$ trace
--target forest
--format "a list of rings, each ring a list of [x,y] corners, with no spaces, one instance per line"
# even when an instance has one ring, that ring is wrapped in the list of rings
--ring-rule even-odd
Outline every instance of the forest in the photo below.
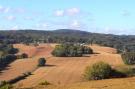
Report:
[[[135,36],[133,35],[117,35],[109,34],[93,33],[84,31],[68,29],[61,29],[57,30],[50,31],[34,30],[14,30],[0,31],[0,43],[12,44],[15,43],[22,43],[26,44],[33,43],[68,43],[66,42],[75,43],[83,43],[88,44],[90,43],[97,44],[105,46],[114,47],[112,48],[117,48],[119,53],[120,52],[125,51],[125,50],[129,52],[134,52],[135,48]]]

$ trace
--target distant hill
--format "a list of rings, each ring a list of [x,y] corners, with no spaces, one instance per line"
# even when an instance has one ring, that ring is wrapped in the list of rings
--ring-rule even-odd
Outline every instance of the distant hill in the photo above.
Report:
[[[133,35],[118,35],[108,34],[94,33],[83,31],[71,29],[60,29],[51,31],[35,30],[30,30],[26,29],[28,30],[14,30],[0,31],[0,42],[13,43],[23,43],[40,42],[58,43],[72,42],[79,43],[94,43],[102,45],[116,48],[121,50],[125,49],[129,51],[134,51],[135,49],[135,36]]]

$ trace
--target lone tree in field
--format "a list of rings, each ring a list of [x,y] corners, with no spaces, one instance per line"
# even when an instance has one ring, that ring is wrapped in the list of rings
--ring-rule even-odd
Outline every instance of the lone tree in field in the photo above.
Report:
[[[40,67],[45,66],[46,62],[45,58],[40,58],[38,61],[38,66]]]
[[[25,53],[23,53],[22,56],[22,58],[28,58],[28,55]]]

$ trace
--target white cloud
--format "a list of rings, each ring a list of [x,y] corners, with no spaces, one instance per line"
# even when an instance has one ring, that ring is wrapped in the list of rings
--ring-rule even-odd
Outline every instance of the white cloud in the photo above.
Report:
[[[75,27],[76,28],[80,27],[80,22],[76,20],[73,20],[71,24],[71,27]]]
[[[11,15],[9,16],[7,16],[6,19],[10,21],[12,21],[16,19],[16,17]]]
[[[60,10],[56,10],[55,12],[55,16],[71,16],[76,15],[80,13],[80,9],[78,8],[68,8],[70,9]]]
[[[64,16],[64,10],[56,10],[55,13],[56,16]]]
[[[11,30],[18,30],[20,28],[18,27],[20,26],[16,25],[12,27]]]
[[[69,8],[71,9],[67,9],[67,11],[66,11],[68,15],[75,15],[80,13],[80,9],[78,8]]]
[[[2,13],[6,13],[10,12],[11,8],[7,7],[0,6],[0,12]]]

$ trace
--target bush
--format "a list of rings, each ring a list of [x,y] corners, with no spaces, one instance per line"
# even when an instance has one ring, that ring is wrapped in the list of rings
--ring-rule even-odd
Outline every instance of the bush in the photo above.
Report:
[[[13,89],[13,86],[9,84],[8,84],[1,86],[0,89]]]
[[[45,80],[46,81],[44,81],[38,84],[41,85],[50,85],[50,83],[49,82]]]
[[[111,74],[112,69],[110,65],[103,62],[99,62],[92,65],[93,66],[88,66],[85,71],[84,76],[85,79],[90,80],[97,80],[109,78]]]
[[[44,66],[45,66],[46,62],[45,58],[40,58],[38,61],[38,65],[39,67]]]
[[[7,82],[5,81],[0,81],[0,89],[12,89],[14,87]]]
[[[24,53],[20,55],[17,55],[17,59],[21,59],[28,58],[28,55],[25,53]]]
[[[135,52],[128,52],[121,54],[122,60],[123,58],[124,63],[130,65],[135,64]]]
[[[28,58],[28,55],[25,53],[24,52],[21,56],[23,57],[21,58]]]

